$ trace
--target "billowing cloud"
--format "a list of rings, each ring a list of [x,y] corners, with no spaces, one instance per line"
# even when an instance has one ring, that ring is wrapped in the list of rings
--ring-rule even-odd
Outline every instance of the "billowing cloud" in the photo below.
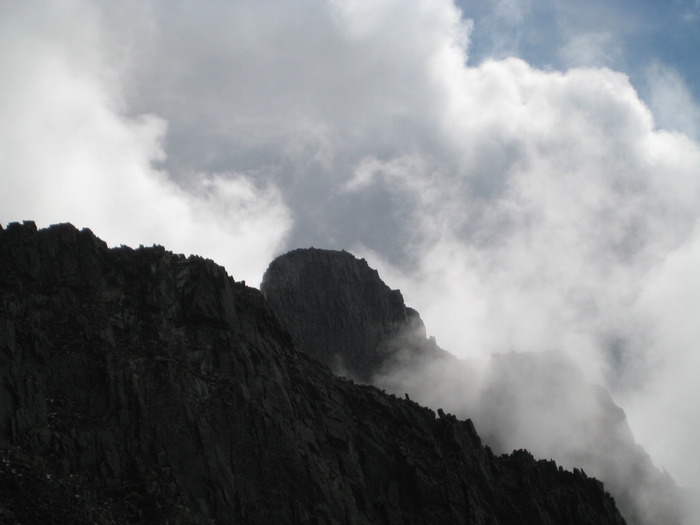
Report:
[[[700,328],[695,320],[695,313],[700,311],[700,220],[685,242],[669,253],[650,270],[634,309],[641,323],[647,323],[647,344],[643,348],[647,353],[645,379],[637,391],[622,400],[639,435],[655,437],[647,440],[650,454],[662,465],[673,465],[672,472],[682,480],[696,480],[700,467],[700,458],[691,452],[681,458],[677,457],[678,451],[690,451],[693,443],[700,437],[700,421],[693,415],[697,409],[698,390],[695,378],[700,368],[700,354],[698,347]],[[664,415],[655,421],[648,414]]]
[[[90,227],[110,244],[162,244],[173,250],[210,257],[227,266],[234,277],[259,280],[262,266],[274,255],[290,226],[290,214],[274,184],[257,183],[243,171],[190,172],[187,188],[178,184],[156,165],[167,159],[163,148],[168,121],[152,113],[128,114],[124,108],[124,73],[106,60],[111,42],[103,42],[101,14],[89,5],[53,6],[45,10],[22,3],[5,10],[0,29],[0,67],[4,70],[0,103],[0,178],[3,188],[0,218],[3,222],[34,218],[41,226],[68,221],[82,227]]]
[[[693,423],[698,386],[688,378],[678,388],[670,377],[682,378],[699,370],[691,318],[679,314],[696,310],[697,284],[682,272],[694,267],[698,214],[700,150],[687,136],[656,130],[652,115],[624,76],[607,70],[572,70],[565,74],[539,72],[516,60],[487,63],[474,70],[466,70],[447,122],[455,143],[455,170],[444,170],[412,160],[360,161],[352,189],[377,180],[413,197],[410,219],[410,265],[382,263],[382,254],[359,248],[423,315],[428,329],[448,351],[472,358],[495,352],[560,350],[572,356],[585,370],[588,377],[606,386],[634,409],[630,417],[638,440],[665,458],[662,464],[687,484],[696,483],[697,468],[686,461],[692,449],[669,436],[687,436],[691,442],[700,437]],[[488,116],[469,119],[476,107],[489,106]],[[684,432],[660,432],[667,425],[683,425]]]
[[[223,262],[235,277],[256,280],[276,251],[301,246],[347,248],[367,257],[422,315],[430,332],[446,350],[478,360],[495,352],[560,350],[573,358],[591,379],[605,385],[628,411],[635,435],[681,483],[700,486],[699,469],[688,460],[700,438],[692,402],[698,398],[695,318],[700,312],[696,280],[700,186],[700,152],[690,118],[669,126],[668,109],[681,104],[691,116],[696,108],[689,90],[663,67],[655,85],[659,103],[645,104],[627,75],[608,68],[540,69],[507,54],[518,51],[523,21],[543,14],[539,3],[501,2],[496,18],[516,31],[494,59],[481,47],[478,64],[469,60],[470,35],[483,31],[448,0],[384,1],[284,1],[193,2],[172,2],[21,4],[1,8],[0,47],[0,139],[0,221],[34,218],[41,224],[66,220],[91,228],[110,243],[160,243],[175,251],[196,252]],[[610,27],[559,28],[551,55],[577,65],[615,67],[624,56]]]

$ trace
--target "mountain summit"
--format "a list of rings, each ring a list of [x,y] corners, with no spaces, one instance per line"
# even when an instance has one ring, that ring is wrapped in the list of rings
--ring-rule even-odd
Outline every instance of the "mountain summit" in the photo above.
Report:
[[[401,291],[390,289],[381,279],[377,271],[371,268],[364,259],[358,259],[348,252],[310,248],[294,250],[275,259],[264,274],[261,289],[267,300],[280,319],[303,349],[330,366],[336,373],[345,374],[366,382],[396,359],[399,352],[405,357],[407,353],[416,359],[424,356],[451,358],[452,356],[438,347],[434,341],[426,338],[425,326],[418,313],[405,305]]]

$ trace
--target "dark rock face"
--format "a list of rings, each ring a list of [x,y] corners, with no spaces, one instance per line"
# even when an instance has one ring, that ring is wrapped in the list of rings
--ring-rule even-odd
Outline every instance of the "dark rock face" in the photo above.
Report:
[[[293,251],[277,258],[266,271],[261,288],[268,301],[301,348],[308,350],[338,373],[349,373],[367,382],[401,395],[405,392],[428,406],[441,406],[460,416],[473,418],[481,434],[496,451],[504,452],[525,446],[542,457],[552,457],[571,466],[583,466],[605,481],[630,523],[640,525],[681,524],[683,513],[679,491],[670,476],[657,470],[644,450],[636,444],[623,411],[603,388],[587,382],[576,365],[560,353],[529,354],[515,353],[494,356],[487,373],[476,378],[468,366],[435,345],[434,340],[426,338],[424,326],[417,313],[406,307],[399,292],[391,290],[366,263],[345,252],[309,249]]]
[[[328,368],[298,350],[259,292],[236,282],[212,261],[175,255],[159,247],[109,249],[89,231],[62,224],[38,232],[32,222],[0,229],[0,523],[142,523],[351,524],[624,524],[603,484],[578,471],[566,472],[550,461],[537,461],[525,450],[497,457],[482,445],[471,422],[440,414],[369,387],[334,377]]]
[[[377,271],[369,267],[364,259],[357,259],[349,252],[325,250],[311,248],[291,251],[272,262],[264,275],[261,290],[277,315],[299,344],[312,355],[327,364],[337,373],[346,374],[366,382],[397,356],[397,339],[403,339],[402,358],[408,353],[416,360],[424,356],[451,358],[426,336],[424,324],[416,311],[406,307],[400,291],[390,289],[380,278]]]

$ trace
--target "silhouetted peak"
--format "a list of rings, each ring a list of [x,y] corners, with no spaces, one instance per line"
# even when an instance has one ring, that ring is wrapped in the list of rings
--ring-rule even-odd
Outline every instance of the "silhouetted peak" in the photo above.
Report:
[[[295,250],[276,258],[269,266],[264,275],[261,290],[278,316],[302,348],[334,369],[338,373],[351,375],[367,382],[390,359],[397,358],[401,351],[416,355],[427,353],[442,353],[431,340],[427,340],[424,325],[417,312],[405,306],[401,292],[388,287],[364,259],[359,259],[347,252],[310,248]]]

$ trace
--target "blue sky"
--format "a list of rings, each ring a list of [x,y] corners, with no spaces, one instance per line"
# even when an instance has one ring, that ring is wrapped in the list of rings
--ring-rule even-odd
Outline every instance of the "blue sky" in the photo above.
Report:
[[[488,58],[514,55],[541,69],[564,69],[577,66],[605,66],[628,74],[633,84],[643,98],[651,103],[653,96],[654,73],[658,73],[661,65],[669,75],[674,73],[696,103],[700,98],[700,4],[697,0],[651,1],[617,0],[612,1],[596,0],[581,2],[549,0],[539,2],[525,1],[479,1],[459,0],[457,3],[467,16],[474,20],[470,58],[477,63]],[[586,42],[595,48],[587,52],[583,48]],[[578,42],[580,53],[574,53]],[[566,53],[567,45],[571,46],[570,53]]]
[[[700,40],[700,4],[694,0],[656,1],[612,1],[594,0],[587,2],[565,2],[550,0],[539,2],[504,2],[459,0],[458,4],[467,16],[475,20],[475,28],[472,38],[472,55],[477,60],[500,54],[514,54],[539,67],[565,68],[572,65],[557,54],[564,45],[578,35],[588,33],[609,33],[613,44],[608,50],[607,58],[611,67],[628,72],[635,78],[652,63],[659,61],[684,73],[696,95],[700,68],[697,51]],[[500,44],[505,33],[508,45]]]

